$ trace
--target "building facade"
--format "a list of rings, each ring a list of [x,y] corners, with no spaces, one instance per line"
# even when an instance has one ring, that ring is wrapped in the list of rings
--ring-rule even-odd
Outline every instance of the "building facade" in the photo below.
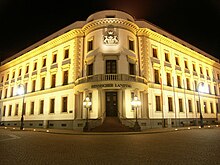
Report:
[[[188,125],[195,125],[200,123],[200,114],[202,114],[204,124],[215,124],[219,122],[220,96],[220,64],[219,60],[146,21],[136,20],[130,15],[121,11],[107,10],[95,13],[89,16],[86,21],[78,21],[53,34],[2,62],[0,68],[0,113],[0,121],[6,126],[20,126],[22,111],[24,118],[24,127],[61,128],[82,130],[87,118],[91,128],[101,125],[106,118],[111,116],[118,117],[125,126],[133,127],[136,119],[142,129],[161,127],[176,127]],[[132,106],[131,102],[135,95],[140,99],[141,104],[137,109]],[[84,108],[83,103],[86,96],[90,97],[92,104],[90,108]],[[24,94],[18,95],[21,85],[24,89]]]

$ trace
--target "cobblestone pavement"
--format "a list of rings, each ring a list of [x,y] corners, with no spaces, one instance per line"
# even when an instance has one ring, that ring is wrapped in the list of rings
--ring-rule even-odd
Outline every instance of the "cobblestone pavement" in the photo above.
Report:
[[[166,164],[173,164],[177,165],[182,164],[192,165],[197,164],[211,165],[220,164],[220,127],[216,128],[195,129],[187,129],[179,131],[170,131],[157,133],[117,134],[60,134],[41,132],[0,129],[0,165],[18,165],[22,164],[29,165],[67,165],[72,164],[81,165],[97,165],[102,164],[113,165],[125,165]]]

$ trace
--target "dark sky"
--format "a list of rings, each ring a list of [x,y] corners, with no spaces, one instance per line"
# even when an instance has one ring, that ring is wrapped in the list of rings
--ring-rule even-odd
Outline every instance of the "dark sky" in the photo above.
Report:
[[[170,33],[189,43],[219,59],[220,55],[220,0],[80,0],[78,1],[74,0],[70,1],[62,0],[58,1],[54,0],[0,0],[0,53],[1,61],[10,56],[20,51],[42,39],[76,21],[85,20],[90,15],[97,11],[109,9],[115,9],[128,12],[137,19],[144,19],[160,27]]]

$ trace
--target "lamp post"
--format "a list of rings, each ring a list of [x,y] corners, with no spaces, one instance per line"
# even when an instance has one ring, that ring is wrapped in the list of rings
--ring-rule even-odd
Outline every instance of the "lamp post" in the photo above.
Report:
[[[18,95],[23,95],[22,102],[22,106],[21,121],[20,130],[23,130],[24,126],[24,95],[25,97],[24,85],[20,84],[18,88],[18,92],[17,90]]]
[[[198,85],[197,89],[198,93],[199,101],[199,107],[198,105],[200,116],[200,125],[202,129],[204,126],[202,113],[201,108],[201,102],[200,97],[200,93],[202,90],[200,84],[203,86],[204,86],[204,83],[202,82],[201,81]]]
[[[85,107],[87,111],[86,122],[84,127],[83,130],[85,132],[89,131],[89,124],[88,120],[89,116],[89,110],[92,104],[92,103],[89,96],[86,96],[85,100],[83,102],[84,109]]]
[[[141,104],[141,102],[137,96],[134,96],[133,100],[131,101],[131,105],[135,108],[136,114],[136,118],[134,128],[135,131],[140,131],[141,129],[141,128],[137,120],[137,110],[138,108]]]

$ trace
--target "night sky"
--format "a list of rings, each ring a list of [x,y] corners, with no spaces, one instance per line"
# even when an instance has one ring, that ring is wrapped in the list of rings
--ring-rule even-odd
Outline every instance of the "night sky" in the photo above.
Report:
[[[82,0],[78,1],[74,0],[70,1],[63,0],[59,1],[51,0],[0,0],[0,55],[1,61],[9,57],[33,44],[55,32],[77,21],[83,21],[87,19],[87,17],[95,12],[108,9],[114,9],[124,11],[130,14],[137,20],[146,20],[158,26],[166,31],[187,42],[215,57],[220,59],[220,0]]]

